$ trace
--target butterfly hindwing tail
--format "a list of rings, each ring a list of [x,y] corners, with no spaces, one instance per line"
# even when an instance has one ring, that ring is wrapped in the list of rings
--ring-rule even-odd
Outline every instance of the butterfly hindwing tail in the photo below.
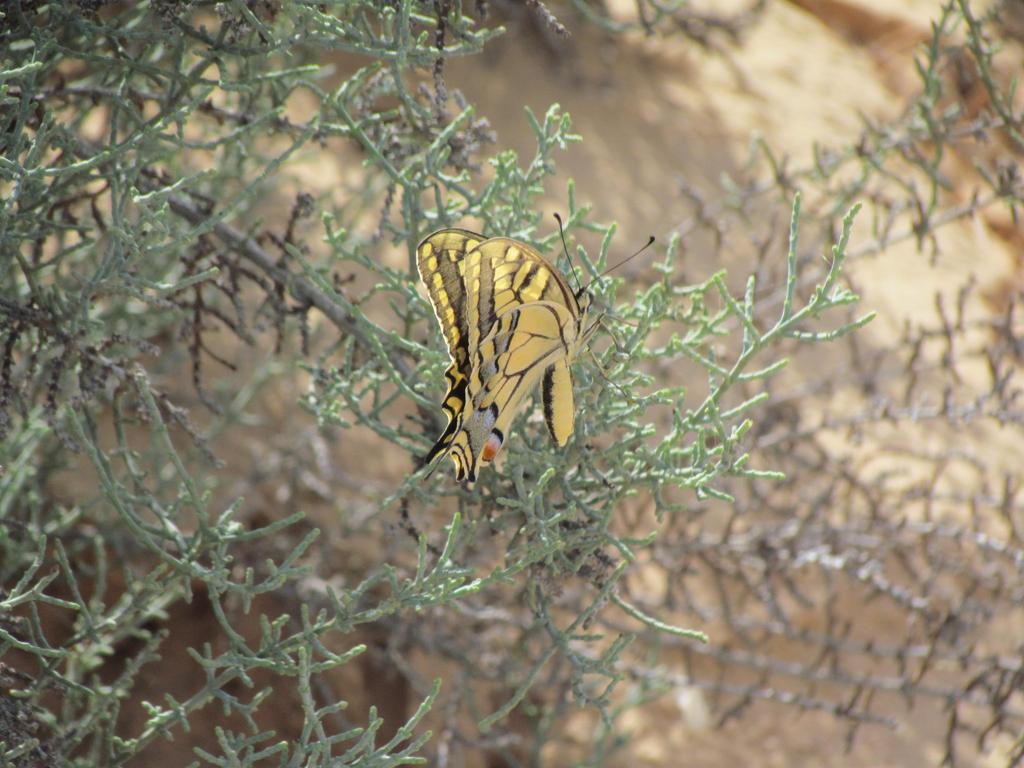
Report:
[[[442,408],[448,418],[448,424],[429,452],[424,460],[425,465],[433,462],[439,455],[447,450],[454,436],[459,430],[462,414],[465,410],[467,377],[458,370],[455,363],[451,363],[445,373],[445,377],[448,384],[448,388],[442,404]]]

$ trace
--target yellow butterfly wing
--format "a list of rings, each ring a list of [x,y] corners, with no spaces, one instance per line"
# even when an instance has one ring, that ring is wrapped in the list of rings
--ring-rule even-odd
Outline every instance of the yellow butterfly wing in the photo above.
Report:
[[[446,374],[450,385],[443,407],[450,417],[448,426],[428,455],[427,462],[448,451],[455,463],[457,480],[475,481],[479,468],[493,460],[503,443],[512,421],[537,383],[543,379],[542,398],[548,428],[557,445],[564,445],[573,432],[574,414],[570,365],[588,333],[585,326],[589,297],[572,293],[561,274],[534,249],[510,238],[485,239],[463,230],[443,230],[425,238],[418,251],[421,277],[426,285],[454,361]],[[461,261],[452,243],[464,244]]]
[[[417,247],[417,265],[421,280],[426,287],[452,361],[445,373],[448,388],[441,407],[449,418],[448,425],[424,460],[428,465],[441,453],[446,450],[454,434],[458,430],[465,404],[466,388],[469,376],[469,331],[465,309],[466,301],[464,275],[466,253],[485,240],[484,236],[465,230],[451,228],[440,230],[426,237]]]
[[[569,366],[569,358],[555,362],[545,370],[542,386],[542,400],[546,423],[553,440],[561,447],[567,443],[574,430],[574,398],[572,381]]]

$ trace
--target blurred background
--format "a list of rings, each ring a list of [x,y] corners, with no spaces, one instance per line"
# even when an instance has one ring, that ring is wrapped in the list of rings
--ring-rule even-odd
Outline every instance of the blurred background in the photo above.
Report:
[[[822,0],[745,2],[417,2],[15,3],[3,14],[0,330],[0,536],[0,739],[6,765],[201,765],[676,766],[1014,766],[1024,759],[1024,571],[1021,406],[1024,102],[1015,85],[1024,61],[1024,2]],[[444,425],[440,407],[446,358],[411,259],[419,239],[443,225],[520,238],[559,258],[555,211],[567,218],[570,263],[586,280],[657,236],[657,246],[593,288],[618,318],[576,367],[578,433],[564,453],[551,444],[532,405],[476,488],[456,486],[447,459],[427,481],[419,463]],[[785,326],[787,299],[814,310]]]

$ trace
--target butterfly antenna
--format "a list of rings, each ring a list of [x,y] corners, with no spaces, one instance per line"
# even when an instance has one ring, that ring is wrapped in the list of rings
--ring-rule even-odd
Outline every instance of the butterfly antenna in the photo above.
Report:
[[[598,276],[599,278],[607,275],[611,272],[623,266],[627,263],[641,254],[655,242],[655,236],[651,235],[647,243],[627,258],[608,268]]]
[[[564,234],[563,222],[561,216],[555,211],[554,217],[558,223],[560,236],[563,247],[563,250],[570,265],[572,264],[572,259],[568,251]],[[570,271],[573,275],[580,293],[583,289],[579,281],[579,279],[574,270],[570,269]]]

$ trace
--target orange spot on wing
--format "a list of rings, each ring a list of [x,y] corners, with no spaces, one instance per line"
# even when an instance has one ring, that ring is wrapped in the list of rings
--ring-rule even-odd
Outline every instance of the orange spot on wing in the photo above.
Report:
[[[482,450],[481,458],[483,462],[491,462],[500,450],[502,443],[498,436],[492,433],[488,438]]]

